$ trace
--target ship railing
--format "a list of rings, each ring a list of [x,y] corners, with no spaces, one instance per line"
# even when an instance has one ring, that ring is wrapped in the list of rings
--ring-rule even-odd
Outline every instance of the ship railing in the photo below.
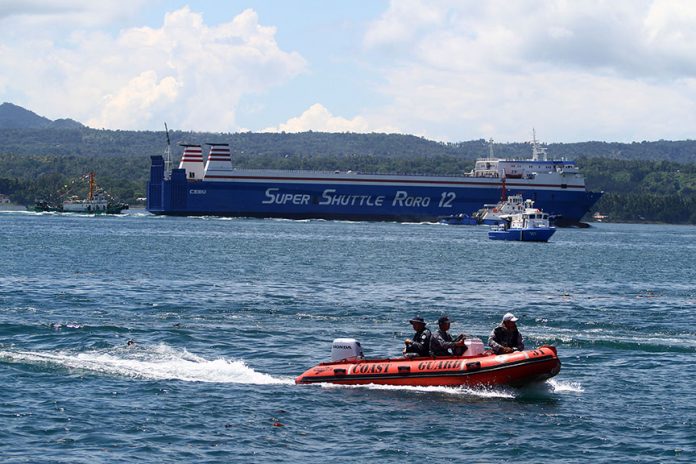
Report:
[[[271,171],[275,173],[285,173],[289,174],[310,173],[334,175],[342,174],[347,175],[360,175],[383,176],[400,176],[423,177],[479,177],[481,176],[476,176],[470,172],[466,173],[453,173],[447,174],[425,173],[384,172],[370,171],[336,170],[332,171],[326,170],[287,169],[274,169],[252,168],[234,168],[233,171],[240,171],[256,173],[261,173]],[[490,177],[498,177],[497,175]]]

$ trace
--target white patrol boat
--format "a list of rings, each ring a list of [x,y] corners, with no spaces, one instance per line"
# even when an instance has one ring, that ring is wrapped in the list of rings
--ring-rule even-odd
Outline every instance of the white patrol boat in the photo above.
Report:
[[[524,200],[521,194],[511,195],[505,198],[505,193],[503,193],[503,199],[496,204],[485,204],[484,207],[477,211],[473,217],[481,224],[494,225],[500,223],[503,217],[525,212],[525,207]]]

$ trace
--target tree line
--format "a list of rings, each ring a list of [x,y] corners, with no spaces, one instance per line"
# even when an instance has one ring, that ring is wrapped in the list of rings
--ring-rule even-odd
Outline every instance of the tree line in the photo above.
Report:
[[[0,129],[3,142],[0,148],[0,193],[8,195],[13,202],[28,205],[39,199],[58,199],[69,186],[76,190],[73,194],[84,194],[86,183],[74,182],[89,171],[97,172],[97,183],[115,197],[132,204],[145,195],[151,155],[163,154],[167,145],[164,132],[111,131],[81,128],[77,129]],[[426,174],[461,174],[472,170],[475,159],[488,155],[488,143],[484,140],[455,143],[441,143],[410,135],[390,134],[335,134],[310,132],[298,134],[258,134],[254,133],[220,134],[171,131],[171,141],[192,143],[229,142],[235,166],[246,168],[336,170],[383,173]],[[659,141],[630,144],[610,144],[603,142],[588,142],[576,144],[553,144],[548,146],[549,157],[575,159],[585,176],[589,190],[607,192],[589,213],[599,211],[611,220],[636,222],[647,221],[696,224],[696,141]],[[495,156],[527,158],[531,150],[529,144],[495,144]],[[174,161],[178,162],[181,150],[173,145]]]

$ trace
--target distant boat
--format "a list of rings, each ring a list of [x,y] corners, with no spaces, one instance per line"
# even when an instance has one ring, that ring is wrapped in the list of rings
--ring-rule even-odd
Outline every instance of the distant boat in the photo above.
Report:
[[[550,226],[549,219],[549,215],[536,208],[533,207],[533,201],[528,199],[524,202],[525,206],[524,212],[503,216],[500,223],[491,227],[491,229],[488,233],[489,239],[495,240],[526,241],[547,242],[556,231],[555,227]]]
[[[59,205],[55,205],[43,200],[37,201],[33,208],[36,212],[43,212],[47,211],[94,214],[119,214],[130,206],[125,203],[112,201],[104,190],[97,187],[93,171],[82,177],[89,179],[89,188],[87,198],[83,200],[76,195],[71,196]]]
[[[441,217],[438,222],[442,224],[455,225],[477,225],[478,221],[474,218],[464,213],[459,214]]]
[[[595,212],[592,217],[595,222],[602,222],[607,219],[607,215],[603,215],[599,212]]]

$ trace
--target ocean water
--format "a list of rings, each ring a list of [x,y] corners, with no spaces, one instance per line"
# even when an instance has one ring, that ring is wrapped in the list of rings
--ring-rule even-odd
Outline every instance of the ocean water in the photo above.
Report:
[[[683,226],[599,224],[589,230],[562,229],[546,244],[488,241],[485,227],[414,224],[157,217],[133,210],[124,216],[102,217],[0,212],[0,461],[4,463],[319,462],[596,462],[693,462],[696,458],[696,272],[696,228]],[[563,364],[560,375],[536,387],[488,389],[296,386],[293,377],[329,357],[332,339],[349,336],[360,340],[368,356],[397,356],[411,331],[407,319],[418,313],[431,322],[445,312],[455,321],[451,330],[486,337],[505,312],[514,311],[528,346],[555,344]]]

